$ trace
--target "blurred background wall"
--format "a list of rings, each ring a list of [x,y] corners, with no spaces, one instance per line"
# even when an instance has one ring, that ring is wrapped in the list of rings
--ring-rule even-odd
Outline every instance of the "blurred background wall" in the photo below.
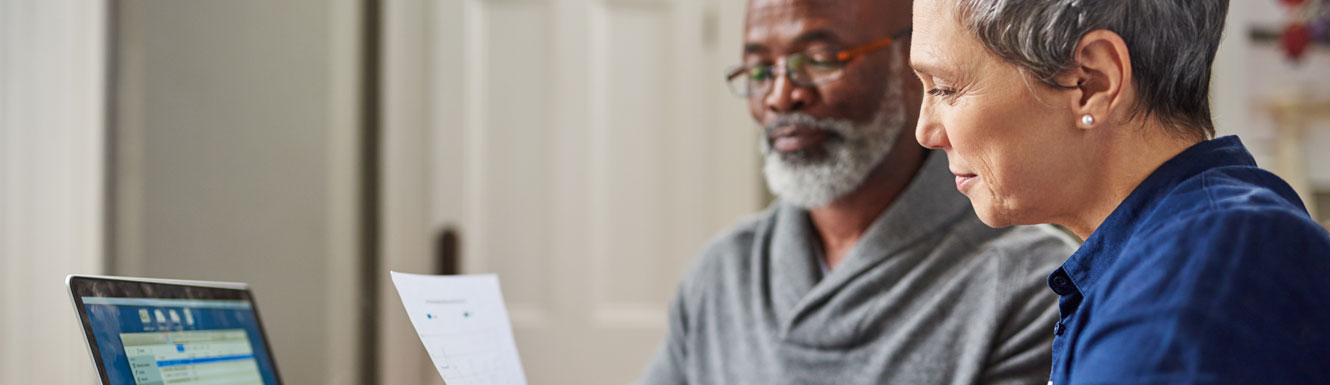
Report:
[[[1324,43],[1310,48],[1300,62],[1289,60],[1277,36],[1289,23],[1288,13],[1276,1],[1233,2],[1237,13],[1230,11],[1230,18],[1246,25],[1245,31],[1232,31],[1247,34],[1248,39],[1227,39],[1231,41],[1242,41],[1243,48],[1232,50],[1224,63],[1231,71],[1222,75],[1233,91],[1214,90],[1216,97],[1229,94],[1235,104],[1216,109],[1216,121],[1230,125],[1228,131],[1239,135],[1259,150],[1257,161],[1263,166],[1274,169],[1295,186],[1321,223],[1330,226],[1330,51]],[[1224,116],[1244,117],[1233,122],[1224,122]],[[1323,19],[1319,28],[1330,28]]]
[[[76,0],[18,1],[0,0],[0,383],[94,384],[96,378],[64,285],[64,276],[74,272],[103,272],[106,262],[104,251],[106,122],[105,117],[107,7],[105,3]]]
[[[743,2],[715,0],[0,0],[0,289],[0,383],[96,383],[62,283],[70,272],[249,282],[254,287],[284,379],[291,384],[441,384],[386,277],[387,271],[499,273],[528,377],[535,384],[626,383],[637,375],[664,332],[664,308],[681,273],[708,238],[768,201],[761,182],[754,127],[741,101],[727,94],[719,74],[738,60]],[[1314,45],[1301,63],[1293,64],[1261,30],[1281,29],[1286,15],[1275,0],[1233,1],[1227,35],[1216,62],[1212,101],[1219,133],[1240,135],[1262,163],[1296,184],[1324,221],[1330,211],[1330,120],[1317,118],[1330,98],[1330,48]]]
[[[363,16],[361,1],[287,0],[186,1],[124,0],[110,2],[110,73],[112,77],[110,132],[108,274],[247,282],[254,288],[282,375],[291,383],[324,384],[360,384],[366,335],[361,274],[363,217],[360,198],[364,168],[360,92]]]

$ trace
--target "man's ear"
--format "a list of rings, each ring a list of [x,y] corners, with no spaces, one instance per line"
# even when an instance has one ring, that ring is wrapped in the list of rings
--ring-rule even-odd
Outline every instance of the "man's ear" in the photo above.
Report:
[[[1124,40],[1116,33],[1106,30],[1096,30],[1088,33],[1082,38],[1073,55],[1074,67],[1055,79],[1061,84],[1076,87],[1070,100],[1072,110],[1080,117],[1088,115],[1094,119],[1077,122],[1078,127],[1085,129],[1097,127],[1112,117],[1114,113],[1127,104],[1132,76],[1131,60]]]

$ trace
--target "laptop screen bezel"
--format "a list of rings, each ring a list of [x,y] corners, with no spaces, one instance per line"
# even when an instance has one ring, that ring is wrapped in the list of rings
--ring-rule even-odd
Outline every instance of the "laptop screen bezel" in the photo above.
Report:
[[[242,283],[169,280],[102,276],[70,275],[67,279],[67,285],[78,315],[84,335],[84,340],[94,361],[102,385],[110,385],[109,374],[98,346],[91,322],[82,297],[131,298],[214,300],[244,300],[250,305],[263,346],[277,384],[282,384],[272,347],[266,335],[261,316],[253,295],[248,286]]]

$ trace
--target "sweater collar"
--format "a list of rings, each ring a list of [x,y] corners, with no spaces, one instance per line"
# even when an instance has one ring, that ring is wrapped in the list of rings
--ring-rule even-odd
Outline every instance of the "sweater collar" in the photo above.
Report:
[[[906,188],[887,209],[875,219],[837,267],[824,277],[819,266],[819,261],[823,256],[820,238],[805,209],[779,202],[770,239],[771,278],[768,282],[774,306],[780,318],[791,324],[796,323],[828,301],[845,285],[902,250],[929,239],[928,235],[941,233],[961,216],[970,215],[971,207],[967,198],[956,190],[945,153],[941,151],[930,151],[924,163]]]

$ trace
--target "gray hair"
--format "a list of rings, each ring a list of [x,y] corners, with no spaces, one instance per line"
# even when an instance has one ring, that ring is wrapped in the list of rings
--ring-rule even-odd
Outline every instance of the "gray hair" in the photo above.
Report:
[[[998,56],[1021,67],[1040,81],[1054,87],[1068,88],[1054,80],[1055,76],[1075,67],[1074,52],[1083,37],[1093,30],[1109,30],[1122,37],[1130,53],[1134,84],[1139,91],[1139,99],[1132,113],[1152,114],[1176,134],[1191,138],[1206,139],[1215,136],[1209,102],[1211,69],[1221,37],[1229,4],[1229,0],[955,0],[958,19],[981,43]]]

